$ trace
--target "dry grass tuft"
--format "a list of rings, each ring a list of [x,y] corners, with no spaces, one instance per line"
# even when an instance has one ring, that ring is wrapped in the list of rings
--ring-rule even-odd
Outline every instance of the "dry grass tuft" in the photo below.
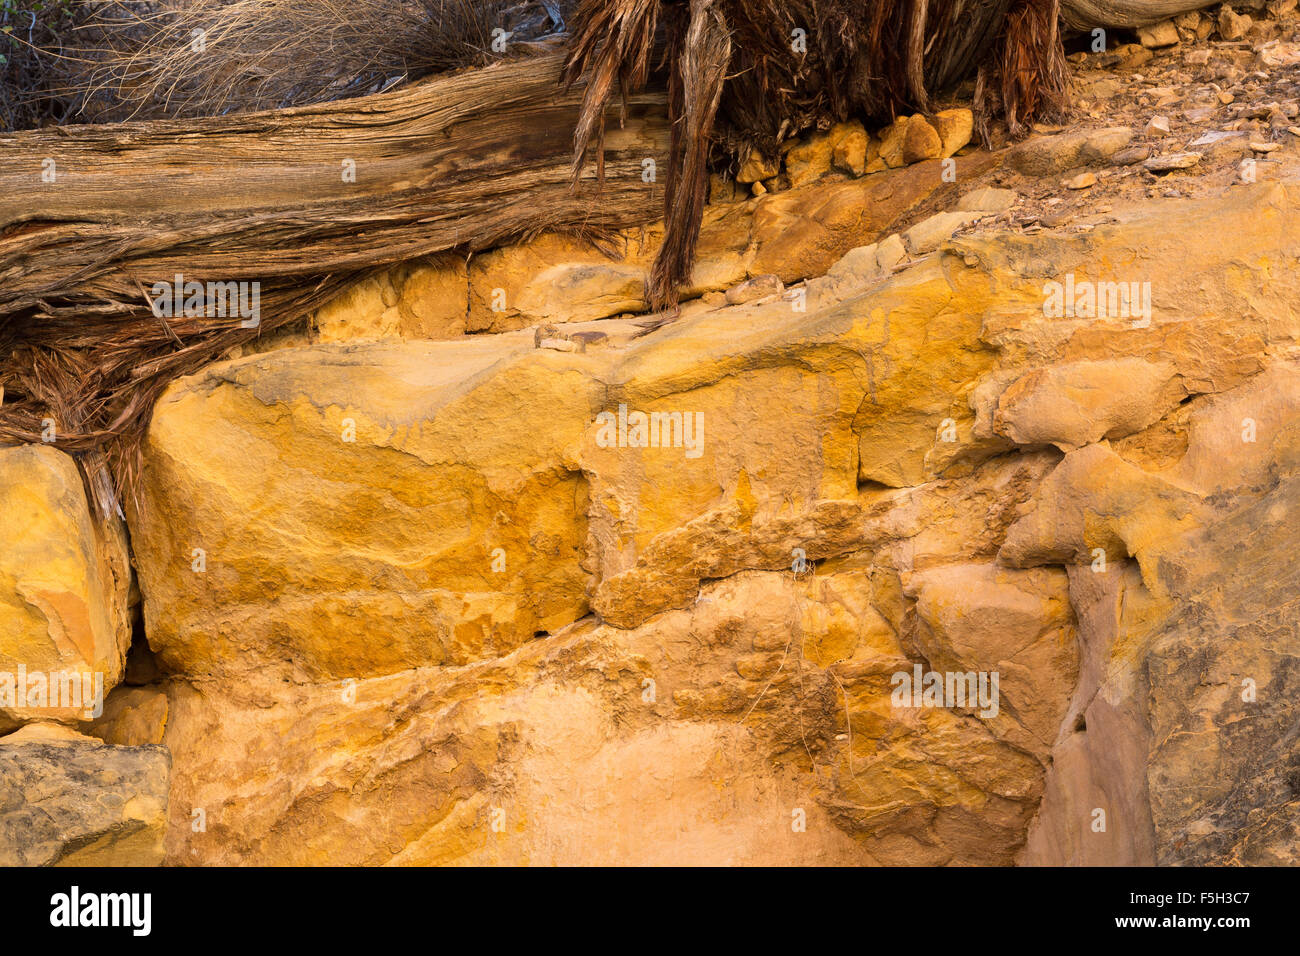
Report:
[[[91,53],[95,62],[87,83],[88,100],[117,104],[97,114],[101,120],[214,116],[331,101],[376,92],[405,81],[487,63],[500,57],[492,52],[493,29],[507,29],[511,0],[197,0],[182,9],[139,17],[118,2],[102,9],[88,25],[102,44]]]
[[[563,30],[563,15],[554,0],[167,0],[158,3],[127,0],[61,0],[69,11],[57,50],[35,42],[28,58],[42,67],[40,75],[25,76],[14,88],[27,84],[29,95],[62,106],[62,121],[93,122],[216,116],[319,103],[374,93],[422,77],[483,65],[530,49],[537,40]],[[494,30],[511,34],[504,52],[493,49]]]

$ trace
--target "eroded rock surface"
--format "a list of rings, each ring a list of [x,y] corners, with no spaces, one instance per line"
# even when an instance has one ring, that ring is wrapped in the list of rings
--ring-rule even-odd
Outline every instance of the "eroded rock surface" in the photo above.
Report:
[[[43,730],[32,724],[0,740],[0,866],[155,866],[162,862],[167,816],[169,755],[163,747],[114,747],[65,729]]]
[[[1045,486],[1038,510],[1012,527],[1003,553],[1016,564],[1035,564],[1051,555],[1104,553],[1105,568],[1092,563],[1071,570],[1071,595],[1089,619],[1084,675],[1058,746],[1063,759],[1051,769],[1048,794],[1025,853],[1026,862],[1296,865],[1300,739],[1295,684],[1300,657],[1300,571],[1293,560],[1300,443],[1300,363],[1280,361],[1236,388],[1194,404],[1154,433],[1142,432],[1114,450],[1098,445],[1069,455]],[[1178,432],[1184,449],[1176,462],[1151,461],[1146,450],[1167,440],[1164,430]],[[1091,830],[1096,810],[1106,813],[1106,832]]]
[[[48,446],[27,445],[0,449],[0,614],[0,729],[32,719],[75,721],[92,715],[94,696],[107,694],[122,678],[131,637],[129,607],[130,572],[124,532],[120,521],[96,522],[74,459]]]
[[[627,323],[571,324],[550,348],[526,331],[453,342],[326,345],[235,359],[175,384],[157,408],[146,449],[144,510],[133,522],[149,640],[168,678],[118,692],[92,731],[115,744],[163,744],[173,756],[167,860],[174,863],[989,863],[1295,862],[1295,572],[1287,557],[1300,405],[1297,189],[1264,184],[1207,201],[1162,204],[1085,234],[968,234],[888,270],[864,241],[801,304],[789,289],[731,306],[702,302],[648,336]],[[999,674],[999,705],[899,706],[896,677],[916,671]],[[1150,283],[1117,315],[1102,294],[1057,310],[1048,301],[1067,276],[1072,291],[1105,282]],[[656,443],[638,447],[638,414],[656,415]]]

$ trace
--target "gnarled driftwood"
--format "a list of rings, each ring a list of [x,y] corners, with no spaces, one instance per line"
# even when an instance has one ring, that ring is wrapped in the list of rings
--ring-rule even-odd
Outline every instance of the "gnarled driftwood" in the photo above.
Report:
[[[590,170],[571,188],[572,140],[582,93],[560,90],[561,57],[547,54],[435,79],[397,91],[342,102],[231,117],[56,128],[0,136],[0,379],[6,394],[0,410],[0,440],[39,441],[53,418],[60,448],[94,450],[116,435],[139,433],[159,392],[172,379],[318,306],[350,281],[376,268],[446,250],[474,251],[541,230],[560,229],[595,235],[659,218],[663,209],[663,187],[642,181],[642,159],[667,160],[668,136],[664,96],[650,91],[631,98],[625,123],[612,122],[605,153],[603,186]],[[260,328],[241,328],[238,318],[154,315],[145,291],[180,274],[197,282],[259,282],[262,317]],[[131,455],[113,448],[119,466],[129,472]],[[103,505],[103,488],[91,482]]]
[[[1079,30],[1089,30],[1096,27],[1111,28],[1115,27],[1130,28],[1146,26],[1198,9],[1219,5],[1218,0],[1211,2],[1204,0],[1061,0],[1061,17],[1068,28]]]

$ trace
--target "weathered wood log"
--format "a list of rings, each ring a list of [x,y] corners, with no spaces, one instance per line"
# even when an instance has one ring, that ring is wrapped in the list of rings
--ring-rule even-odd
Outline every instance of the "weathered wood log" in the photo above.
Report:
[[[454,247],[486,248],[520,232],[549,228],[612,228],[662,216],[662,193],[641,181],[641,159],[664,155],[667,138],[663,97],[651,93],[635,99],[625,128],[613,130],[606,144],[606,185],[598,200],[590,179],[571,193],[569,167],[579,96],[558,93],[559,58],[547,55],[435,80],[403,90],[356,100],[227,118],[58,128],[0,136],[0,315],[32,306],[39,297],[134,296],[136,283],[180,271],[200,277],[269,279],[364,268]],[[343,174],[348,163],[356,170],[354,183]],[[42,181],[52,161],[55,180]]]
[[[1220,0],[1062,0],[1061,5],[1062,18],[1068,27],[1078,30],[1089,30],[1096,27],[1111,28],[1132,28],[1146,26],[1195,10],[1219,5]]]
[[[653,90],[630,98],[624,122],[611,115],[605,146],[603,187],[596,180],[594,165],[572,184],[572,145],[583,89],[560,92],[561,56],[547,53],[360,99],[235,117],[56,128],[0,136],[0,380],[8,389],[0,414],[0,440],[40,441],[44,417],[57,419],[60,447],[85,450],[143,424],[156,395],[169,380],[268,330],[300,317],[355,278],[379,267],[448,250],[474,251],[541,230],[556,229],[599,235],[663,215],[663,187],[642,181],[643,159],[666,162],[668,142],[666,99]],[[197,282],[260,282],[261,327],[240,329],[238,319],[154,315],[145,291],[180,274]]]

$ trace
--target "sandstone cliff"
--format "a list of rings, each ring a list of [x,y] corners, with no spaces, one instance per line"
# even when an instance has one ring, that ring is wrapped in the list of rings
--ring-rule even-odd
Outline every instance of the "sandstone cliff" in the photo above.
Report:
[[[268,337],[172,384],[155,408],[143,447],[139,503],[99,521],[72,457],[42,444],[0,450],[0,862],[22,864],[1026,864],[1300,864],[1300,568],[1290,553],[1300,522],[1300,174],[1294,161],[1295,102],[1243,108],[1182,174],[1173,141],[1203,135],[1190,118],[1136,132],[1121,115],[994,153],[969,148],[970,115],[904,119],[875,135],[848,124],[799,142],[777,167],[715,184],[681,315],[642,316],[662,225],[618,234],[616,257],[554,232],[468,258],[411,262],[363,280],[317,312],[311,329]],[[933,702],[898,691],[926,674],[997,677],[991,695]],[[47,680],[40,700],[16,694],[18,669]],[[1116,55],[1146,64],[1147,46]]]
[[[528,331],[432,343],[380,341],[292,347],[235,359],[175,384],[156,411],[145,454],[144,508],[131,522],[147,638],[165,677],[116,690],[102,719],[82,725],[114,747],[164,746],[171,757],[168,863],[693,862],[836,863],[1295,862],[1295,564],[1288,559],[1300,442],[1297,187],[1280,183],[1205,201],[1155,203],[1129,220],[1078,234],[970,234],[898,271],[841,268],[804,313],[783,296],[699,311],[645,337],[627,322],[601,322],[606,338],[580,352],[538,347]],[[1000,673],[999,713],[895,707],[890,676],[917,666]],[[1152,283],[1152,321],[1045,316],[1044,284],[1061,276]],[[619,409],[700,415],[702,447],[601,447],[598,415]]]

